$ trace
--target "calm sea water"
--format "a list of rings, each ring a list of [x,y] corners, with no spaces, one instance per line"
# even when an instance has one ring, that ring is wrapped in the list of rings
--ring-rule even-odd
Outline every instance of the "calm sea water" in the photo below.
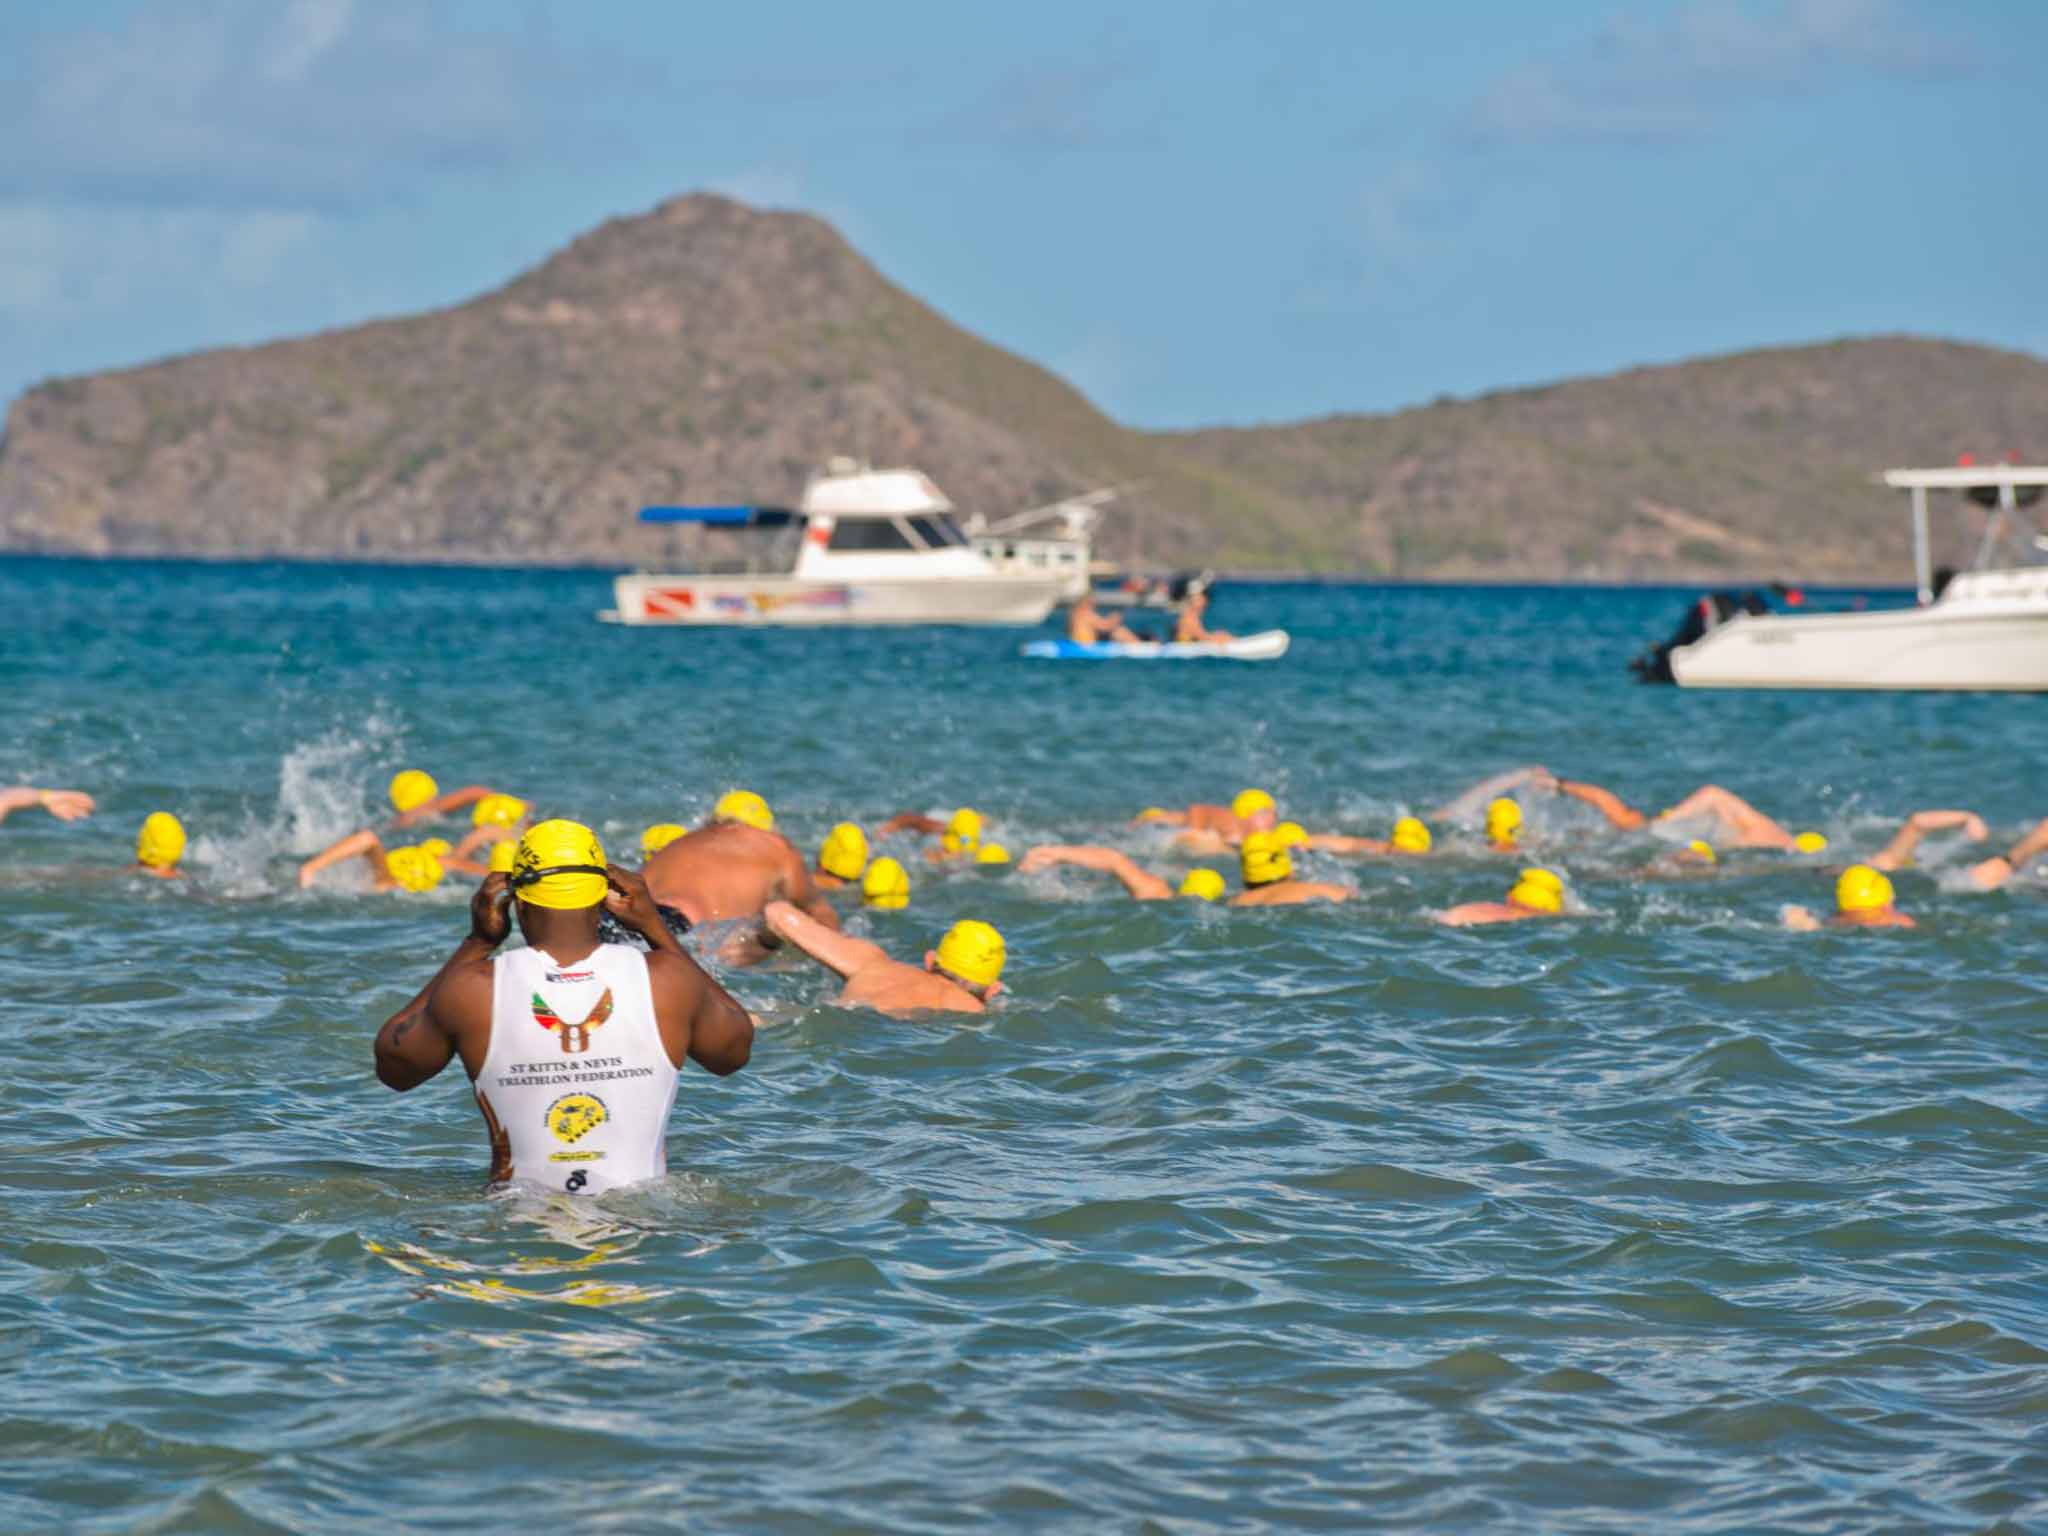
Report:
[[[1363,893],[1343,909],[1246,912],[1131,902],[1101,880],[967,873],[922,881],[910,909],[854,923],[909,956],[960,915],[993,919],[1010,937],[1009,1003],[982,1021],[897,1021],[829,1007],[824,974],[796,966],[728,978],[770,1021],[744,1074],[684,1080],[666,1183],[582,1204],[480,1196],[484,1138],[459,1070],[402,1098],[374,1082],[369,1037],[464,931],[463,893],[296,892],[295,860],[372,814],[397,767],[512,787],[630,847],[648,820],[695,818],[727,786],[757,787],[807,845],[835,819],[976,804],[1006,843],[1109,838],[1165,870],[1182,864],[1124,823],[1134,809],[1266,786],[1311,827],[1373,832],[1497,768],[1538,760],[1657,808],[1710,778],[1862,852],[1921,805],[1976,808],[2004,841],[2048,811],[2048,707],[2034,698],[1706,696],[1634,686],[1621,663],[1676,616],[1672,593],[1225,589],[1215,622],[1294,631],[1296,651],[1276,666],[1084,667],[1021,661],[1014,633],[647,633],[597,626],[602,576],[0,562],[0,778],[88,788],[102,814],[69,828],[24,812],[0,828],[0,984],[9,1012],[0,1228],[0,1528],[8,1531],[593,1530],[2002,1530],[2048,1529],[2047,888],[1968,893],[1951,847],[1898,878],[1917,933],[1790,935],[1774,926],[1781,902],[1827,899],[1827,875],[1774,856],[1733,857],[1709,879],[1637,879],[1655,844],[1539,804],[1531,820],[1583,916],[1486,932],[1432,928],[1426,910],[1502,892],[1508,871],[1455,833],[1430,863],[1317,865]],[[171,888],[121,873],[142,815],[163,806],[192,829],[191,881]]]

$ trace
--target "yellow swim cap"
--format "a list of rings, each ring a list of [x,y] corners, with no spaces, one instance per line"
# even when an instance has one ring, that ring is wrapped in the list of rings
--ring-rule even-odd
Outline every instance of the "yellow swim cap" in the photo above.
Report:
[[[409,845],[390,850],[386,857],[386,871],[401,889],[411,892],[422,892],[433,889],[443,877],[443,867],[439,858],[422,845]]]
[[[862,880],[862,894],[866,904],[885,909],[900,908],[908,904],[910,889],[906,870],[900,862],[892,857],[882,856],[869,863]]]
[[[642,854],[650,857],[680,837],[686,835],[687,830],[684,826],[673,823],[652,824],[644,830],[641,839]]]
[[[988,923],[965,919],[954,924],[941,940],[937,948],[938,965],[956,978],[973,986],[988,987],[1000,977],[1006,961],[1006,946],[1000,933]]]
[[[1399,851],[1412,854],[1424,854],[1429,852],[1432,846],[1432,836],[1427,826],[1416,817],[1401,817],[1394,826],[1391,841],[1394,848]]]
[[[1702,839],[1696,839],[1691,841],[1686,845],[1687,849],[1694,853],[1707,863],[1712,864],[1717,862],[1717,853],[1711,844]]]
[[[585,825],[562,819],[552,819],[533,826],[519,839],[511,873],[511,885],[519,899],[532,905],[560,910],[586,909],[602,903],[608,889],[605,853],[596,835]]]
[[[486,795],[477,802],[472,813],[473,824],[478,827],[491,826],[509,828],[525,818],[531,809],[528,803],[508,794],[492,793]]]
[[[1289,854],[1273,832],[1258,832],[1246,837],[1241,846],[1241,866],[1244,883],[1250,888],[1286,880],[1292,876],[1293,868]]]
[[[1239,820],[1248,820],[1262,811],[1277,811],[1276,801],[1268,792],[1260,789],[1244,789],[1232,800],[1231,811]]]
[[[1797,834],[1792,843],[1797,852],[1810,855],[1824,851],[1828,845],[1827,839],[1820,833],[1808,830]]]
[[[178,817],[159,810],[146,818],[139,832],[136,851],[137,862],[149,868],[167,870],[175,867],[186,847],[188,837]]]
[[[1545,913],[1561,912],[1563,884],[1560,878],[1552,872],[1542,868],[1529,868],[1521,871],[1518,882],[1508,893],[1507,900],[1510,904]]]
[[[948,822],[945,831],[948,850],[956,852],[963,847],[970,849],[978,846],[983,829],[983,819],[977,811],[964,807],[956,810]]]
[[[1304,827],[1297,822],[1288,821],[1279,823],[1271,830],[1271,834],[1283,848],[1290,848],[1307,842],[1309,835]]]
[[[425,772],[415,769],[408,769],[396,774],[390,782],[388,793],[394,808],[402,814],[413,810],[436,797],[439,792],[435,780]]]
[[[417,845],[432,854],[438,859],[446,859],[453,851],[453,846],[447,839],[439,837],[424,839]]]
[[[1213,869],[1197,868],[1188,872],[1180,886],[1177,894],[1196,897],[1205,901],[1215,901],[1221,899],[1226,889],[1226,883],[1222,875]]]
[[[1011,862],[1011,858],[1006,847],[998,843],[988,843],[981,846],[976,855],[976,863],[982,865],[1005,865]]]
[[[488,864],[490,872],[510,874],[514,867],[519,845],[517,840],[503,839],[492,844]]]
[[[1490,841],[1511,845],[1516,840],[1516,835],[1523,825],[1523,813],[1518,803],[1511,798],[1495,798],[1488,805],[1486,811],[1486,833]]]
[[[1843,914],[1880,910],[1892,905],[1895,894],[1893,886],[1886,875],[1867,865],[1856,864],[1844,870],[1837,880],[1836,895],[1838,908]]]
[[[1172,813],[1163,808],[1155,806],[1151,806],[1143,809],[1134,820],[1142,823],[1167,819]]]
[[[866,867],[869,855],[869,846],[863,828],[851,822],[841,822],[833,827],[821,846],[818,857],[818,867],[826,873],[844,880],[858,880]]]
[[[765,800],[757,793],[747,790],[732,790],[721,796],[714,806],[713,817],[715,821],[742,824],[763,831],[773,831],[774,817]]]

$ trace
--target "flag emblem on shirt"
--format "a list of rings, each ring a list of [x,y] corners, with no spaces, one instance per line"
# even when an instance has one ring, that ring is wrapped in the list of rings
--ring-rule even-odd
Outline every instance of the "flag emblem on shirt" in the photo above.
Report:
[[[542,1028],[560,1033],[563,1054],[580,1054],[588,1051],[591,1031],[603,1025],[609,1018],[613,1008],[612,990],[607,988],[585,1019],[578,1023],[571,1023],[563,1019],[539,993],[532,993],[531,1004],[534,1019]]]

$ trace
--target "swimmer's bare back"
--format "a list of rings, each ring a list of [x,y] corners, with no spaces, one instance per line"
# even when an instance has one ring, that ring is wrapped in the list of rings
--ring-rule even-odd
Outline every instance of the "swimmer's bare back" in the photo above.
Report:
[[[657,852],[644,866],[643,875],[656,901],[682,911],[694,925],[758,916],[771,900],[790,900],[822,922],[836,927],[836,919],[814,886],[804,857],[781,835],[738,824],[720,823],[689,832]]]

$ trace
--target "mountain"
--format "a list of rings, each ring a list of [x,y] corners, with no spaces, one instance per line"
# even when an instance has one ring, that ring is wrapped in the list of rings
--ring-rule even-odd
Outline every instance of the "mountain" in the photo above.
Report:
[[[1867,479],[1885,464],[1949,461],[1959,448],[2002,451],[2048,415],[2048,364],[2015,353],[1910,339],[1856,341],[1714,359],[1410,410],[1268,428],[1149,434],[1120,426],[1047,371],[968,334],[887,281],[821,220],[699,195],[605,224],[500,289],[447,310],[41,384],[13,403],[0,444],[0,549],[93,553],[627,564],[672,552],[677,535],[632,522],[644,502],[791,500],[824,457],[850,451],[925,468],[960,506],[997,514],[1105,483],[1132,487],[1103,527],[1109,554],[1225,566],[1488,577],[1898,576],[1905,521]]]

